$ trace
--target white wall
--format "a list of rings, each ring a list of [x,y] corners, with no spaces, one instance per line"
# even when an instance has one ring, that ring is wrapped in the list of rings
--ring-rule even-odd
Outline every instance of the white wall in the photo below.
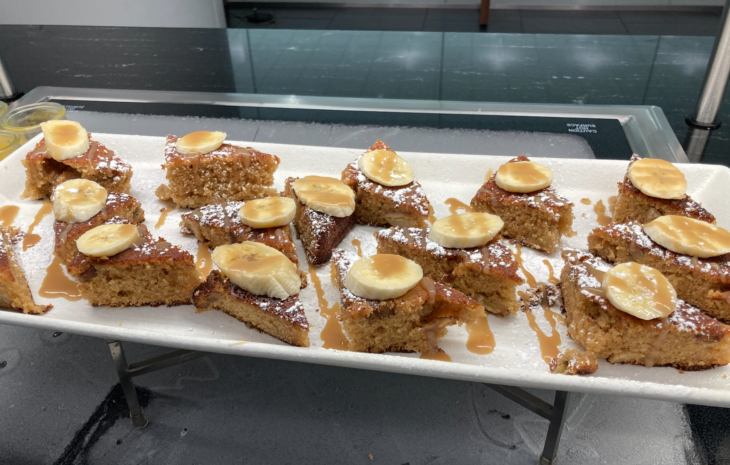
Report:
[[[0,24],[69,25],[102,26],[121,26],[225,28],[226,24],[222,0],[0,0]]]

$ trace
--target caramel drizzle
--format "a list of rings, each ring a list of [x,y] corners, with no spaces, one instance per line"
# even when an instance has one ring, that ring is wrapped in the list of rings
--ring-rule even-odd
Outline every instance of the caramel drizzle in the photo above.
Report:
[[[552,331],[550,336],[544,333],[537,323],[534,314],[529,310],[525,312],[530,328],[534,331],[537,336],[543,360],[549,365],[553,358],[557,357],[559,351],[559,347],[561,343],[561,337],[557,330],[557,319],[556,315],[545,302],[541,302],[545,318],[551,326]],[[528,295],[523,291],[517,291],[524,302],[528,302]]]
[[[597,221],[599,225],[604,226],[608,225],[612,222],[612,218],[605,214],[606,208],[602,201],[603,200],[598,200],[594,206],[594,211],[597,216]]]
[[[533,275],[529,272],[527,270],[524,266],[522,255],[522,247],[520,244],[516,244],[516,251],[515,258],[519,267],[523,273],[525,277],[529,287],[533,288],[537,286],[537,282]],[[528,300],[523,300],[526,302]]]
[[[317,275],[317,271],[316,266],[309,264],[309,274],[317,295],[320,312],[326,320],[325,326],[321,332],[320,337],[323,342],[323,348],[327,349],[348,350],[348,341],[343,332],[339,321],[336,316],[340,311],[340,303],[335,303],[330,306],[324,296],[324,292],[320,279]],[[331,273],[336,273],[334,261],[331,264]]]
[[[11,227],[17,216],[19,211],[19,207],[12,205],[8,205],[6,206],[0,207],[0,225],[7,228]]]
[[[482,355],[491,354],[496,346],[496,342],[493,334],[489,326],[488,320],[488,316],[486,313],[480,316],[474,321],[466,323],[466,329],[469,335],[466,346],[469,351],[476,354]]]
[[[463,210],[465,212],[473,212],[472,207],[455,198],[449,198],[444,201],[449,207],[450,214],[453,215],[458,214],[459,210]]]
[[[161,214],[155,226],[155,229],[159,229],[164,225],[167,218],[168,214],[176,209],[176,205],[170,205],[172,206],[168,206],[161,209]]]
[[[555,276],[553,267],[549,261],[549,260],[545,259],[542,261],[544,265],[545,264],[548,269],[549,273],[548,283],[551,284],[556,285],[560,283],[560,280]]]
[[[356,247],[358,256],[363,258],[363,254],[361,246],[361,241],[357,239],[353,239],[352,241],[352,245]]]
[[[585,205],[591,205],[592,201],[588,198],[582,198],[580,202]]]
[[[608,210],[613,216],[615,209],[617,200],[617,196],[610,196],[608,199]]]
[[[45,277],[39,291],[39,295],[46,298],[63,298],[69,301],[79,301],[81,298],[81,294],[78,288],[78,284],[74,281],[68,278],[64,272],[61,265],[61,258],[55,254],[53,260],[47,268]]]
[[[420,355],[419,359],[435,360],[445,362],[451,362],[452,360],[450,356],[440,348],[434,351],[424,352]]]
[[[212,269],[213,261],[212,263],[211,253],[207,243],[199,243],[197,252],[196,257],[196,268],[202,280],[206,280]]]
[[[87,154],[87,159],[89,163],[92,167],[94,166],[94,162],[93,162],[98,146],[98,142],[94,141],[93,141]]]
[[[428,217],[428,221],[433,225],[437,220],[432,208],[430,208],[429,211]]]
[[[43,219],[46,216],[54,210],[50,200],[44,200],[43,204],[37,213],[32,224],[29,226],[28,231],[23,240],[23,251],[33,247],[41,240],[41,237],[33,232],[38,225]]]

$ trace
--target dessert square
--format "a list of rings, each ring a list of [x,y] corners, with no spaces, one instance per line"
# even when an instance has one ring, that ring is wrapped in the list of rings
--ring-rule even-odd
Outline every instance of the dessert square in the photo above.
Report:
[[[464,249],[446,248],[428,238],[428,229],[391,227],[374,233],[377,243],[377,252],[400,255],[416,262],[421,266],[425,276],[452,287],[480,303],[488,312],[502,316],[517,312],[520,308],[516,293],[516,287],[524,281],[517,275],[518,265],[510,250],[498,235],[484,246]]]
[[[433,210],[422,188],[418,182],[414,181],[407,185],[390,187],[378,183],[365,176],[358,167],[359,157],[346,167],[341,176],[342,181],[354,190],[356,194],[356,204],[355,218],[357,223],[378,226],[426,227],[429,216]],[[379,140],[365,152],[379,150],[392,151],[391,147]]]
[[[87,221],[75,223],[54,220],[54,253],[61,258],[64,263],[70,262],[77,254],[76,240],[86,232],[114,217],[124,218],[133,223],[144,223],[144,212],[140,202],[126,194],[109,193],[103,210]]]
[[[570,236],[574,234],[572,228],[573,215],[572,210],[573,204],[560,194],[551,186],[534,192],[526,193],[515,193],[506,191],[498,186],[495,179],[495,172],[477,192],[471,202],[471,207],[476,211],[494,214],[500,217],[505,224],[501,232],[503,236],[516,240],[529,247],[551,253],[557,250],[562,235]],[[507,163],[531,161],[526,157],[521,155]]]
[[[95,181],[111,193],[129,193],[132,174],[131,166],[103,144],[93,140],[89,132],[90,147],[87,152],[79,156],[61,161],[57,161],[46,152],[45,139],[41,139],[33,150],[27,154],[22,163],[26,169],[26,183],[22,198],[41,199],[49,198],[54,188],[58,185],[68,180],[81,178]]]
[[[341,307],[340,319],[349,341],[349,350],[376,353],[389,351],[396,352],[437,352],[437,340],[447,333],[447,326],[472,321],[484,313],[484,308],[475,301],[460,292],[427,278],[400,297],[382,301],[360,298],[351,293],[344,285],[344,279],[351,267],[360,258],[355,254],[338,249],[333,252],[336,284],[340,291]]]
[[[107,305],[116,307],[139,306],[182,305],[191,303],[191,294],[194,288],[200,284],[200,278],[191,254],[175,246],[161,238],[154,239],[143,224],[137,225],[140,238],[138,243],[115,255],[108,257],[93,257],[78,253],[67,266],[68,273],[80,282],[79,289],[83,297],[93,306]],[[129,220],[122,218],[112,218],[104,224],[130,224]]]
[[[644,320],[637,318],[614,307],[605,296],[601,283],[601,274],[611,267],[593,255],[576,251],[563,250],[565,264],[561,276],[562,293],[570,337],[600,358],[606,359],[611,363],[623,363],[650,366],[670,366],[684,370],[703,370],[730,363],[730,327],[704,314],[698,308],[678,299],[676,310],[667,317],[668,327],[660,319]]]
[[[166,170],[167,184],[160,185],[155,194],[163,201],[171,200],[180,207],[195,208],[224,201],[241,201],[272,196],[276,193],[273,187],[274,174],[280,162],[277,156],[259,152],[250,147],[246,148],[224,143],[216,150],[203,154],[196,153],[181,154],[176,147],[179,136],[167,135],[165,151],[165,164],[161,166]]]
[[[330,260],[333,251],[347,235],[355,224],[355,214],[345,217],[337,217],[316,211],[302,203],[291,185],[299,178],[287,178],[283,195],[296,200],[296,213],[294,224],[298,236],[302,241],[309,263],[319,265],[326,263]]]
[[[714,216],[688,195],[681,199],[665,199],[648,196],[635,187],[626,175],[623,181],[618,183],[618,193],[613,213],[613,222],[621,223],[637,222],[643,224],[648,223],[661,216],[670,215],[684,216],[714,224],[716,221]],[[635,154],[631,157],[629,167],[634,162],[642,158]]]
[[[13,241],[11,236],[15,235],[10,230],[0,226],[0,308],[3,308],[20,311],[27,314],[43,314],[53,307],[50,305],[37,305],[34,301],[27,280],[13,249],[12,246]]]
[[[244,323],[249,327],[270,335],[288,344],[304,347],[309,347],[309,327],[303,305],[296,294],[285,299],[281,299],[253,294],[235,285],[220,271],[214,270],[209,275],[207,281],[200,285],[193,291],[192,300],[198,312],[214,309],[219,310],[235,318]]]
[[[699,308],[707,314],[724,322],[730,322],[730,254],[708,258],[702,258],[676,253],[665,248],[656,243],[645,233],[641,224],[632,222],[628,224],[613,224],[595,229],[588,235],[588,243],[590,252],[614,264],[633,261],[659,270],[673,285],[679,298]]]
[[[298,265],[298,259],[289,224],[278,227],[256,229],[242,223],[238,212],[245,202],[226,202],[204,206],[182,215],[182,222],[181,233],[186,234],[193,234],[201,243],[207,244],[212,250],[221,245],[253,241],[262,243],[278,250],[288,257],[291,261]]]

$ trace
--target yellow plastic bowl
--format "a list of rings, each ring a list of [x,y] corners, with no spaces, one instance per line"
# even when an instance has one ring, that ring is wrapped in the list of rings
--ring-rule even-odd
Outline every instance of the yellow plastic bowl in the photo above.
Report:
[[[11,132],[17,135],[21,145],[28,141],[41,132],[40,124],[47,121],[65,119],[65,109],[61,104],[47,102],[28,105],[16,108],[8,112],[0,118],[0,129]]]
[[[0,116],[1,118],[3,114],[7,112],[8,106],[5,102],[0,101]]]

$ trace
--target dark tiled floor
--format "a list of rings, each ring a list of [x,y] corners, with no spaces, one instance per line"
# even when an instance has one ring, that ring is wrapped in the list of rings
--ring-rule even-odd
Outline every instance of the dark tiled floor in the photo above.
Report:
[[[478,9],[412,8],[303,8],[281,7],[269,4],[261,7],[258,11],[273,15],[274,22],[254,24],[247,21],[245,17],[253,12],[251,6],[244,4],[229,4],[226,9],[228,26],[232,28],[307,29],[457,32],[480,32]],[[506,33],[604,34],[619,35],[649,35],[714,36],[717,28],[720,11],[713,12],[639,11],[590,11],[516,10],[491,10],[490,25],[485,32]]]

